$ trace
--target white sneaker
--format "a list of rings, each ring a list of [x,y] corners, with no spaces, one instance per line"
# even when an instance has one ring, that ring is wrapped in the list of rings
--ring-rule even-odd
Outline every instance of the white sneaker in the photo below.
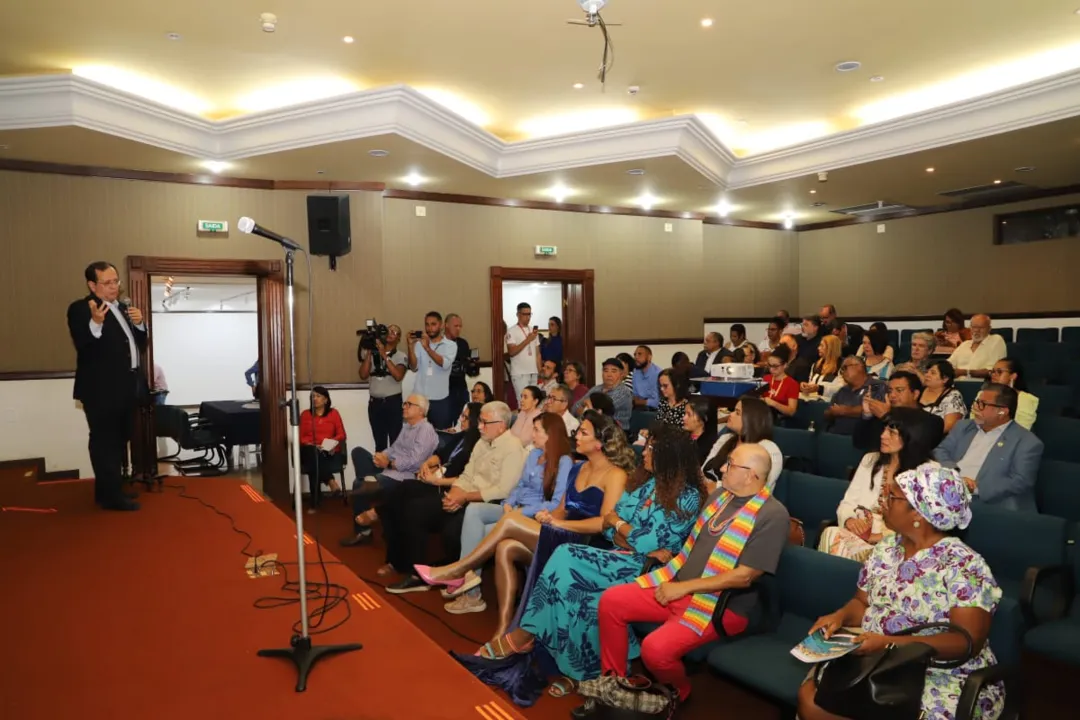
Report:
[[[473,598],[470,594],[466,593],[459,596],[451,602],[445,604],[444,609],[449,613],[457,615],[484,612],[486,609],[486,603],[481,596]]]

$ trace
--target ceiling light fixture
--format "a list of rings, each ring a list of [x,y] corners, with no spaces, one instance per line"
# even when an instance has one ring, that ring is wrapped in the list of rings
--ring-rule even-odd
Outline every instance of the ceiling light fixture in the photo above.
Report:
[[[857,70],[861,67],[861,63],[858,61],[844,61],[839,63],[835,66],[835,70],[842,73],[851,72]]]
[[[1002,180],[998,179],[993,180],[993,184],[998,185],[1002,183]]]
[[[810,192],[810,194],[816,194],[817,192],[816,190],[812,189],[808,192]]]
[[[705,18],[701,20],[701,27],[708,28],[712,27],[714,23],[713,19],[709,18]]]
[[[885,79],[884,76],[876,75],[869,78],[870,82],[872,82],[876,83],[881,82]]]
[[[783,222],[783,228],[787,230],[792,230],[794,227],[794,217],[789,214],[784,217]]]
[[[369,155],[376,158],[382,158],[388,156],[389,152],[385,150],[379,149],[373,149],[368,151]]]
[[[275,14],[267,12],[260,15],[260,22],[262,30],[267,33],[274,33],[276,29],[277,17]]]
[[[354,42],[354,38],[351,36],[347,36],[343,37],[343,42],[347,44],[351,44]]]
[[[933,173],[935,172],[935,168],[933,167],[927,167],[926,170],[927,173]]]
[[[626,174],[633,176],[642,176],[647,172],[643,169],[637,168],[626,170]]]
[[[171,41],[178,41],[181,39],[181,35],[175,32],[171,32],[166,34],[166,38]]]
[[[579,82],[573,84],[573,88],[579,90],[584,88],[584,84]]]
[[[818,201],[820,202],[815,202],[811,204],[811,206],[817,208],[826,206],[826,202],[822,202]]]
[[[1033,166],[1022,166],[1015,168],[1015,172],[1033,172],[1036,168]]]
[[[325,170],[317,170],[316,173],[318,175],[323,175],[325,174]]]
[[[572,190],[563,185],[559,184],[549,189],[548,193],[556,203],[563,203],[567,197],[573,194]]]
[[[403,178],[404,182],[412,187],[416,187],[427,181],[425,178],[414,171]]]
[[[216,174],[221,172],[229,167],[229,163],[223,161],[207,160],[201,163],[205,168]]]
[[[647,211],[651,210],[654,205],[658,202],[659,199],[647,192],[645,192],[634,201],[638,206]]]
[[[728,216],[728,214],[733,210],[732,206],[728,202],[724,200],[720,200],[716,207],[716,211],[719,217],[723,218]]]

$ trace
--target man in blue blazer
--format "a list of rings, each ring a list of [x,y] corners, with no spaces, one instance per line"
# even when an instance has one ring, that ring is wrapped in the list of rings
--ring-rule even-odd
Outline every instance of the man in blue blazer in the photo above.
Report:
[[[957,469],[970,489],[981,502],[1015,510],[1037,512],[1034,489],[1044,445],[1034,434],[1013,422],[1019,397],[1013,388],[999,384],[987,384],[973,404],[973,418],[959,421],[934,452],[934,457],[944,466]]]

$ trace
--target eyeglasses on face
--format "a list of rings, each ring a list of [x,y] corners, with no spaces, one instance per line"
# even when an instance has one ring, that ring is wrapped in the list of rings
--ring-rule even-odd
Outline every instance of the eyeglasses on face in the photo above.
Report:
[[[1005,408],[1006,406],[1002,404],[988,402],[980,398],[973,401],[973,407],[978,410],[982,410],[989,406],[989,407],[1000,408]]]
[[[101,281],[96,281],[95,284],[107,287],[115,287],[119,286],[120,282],[118,279],[111,279],[113,280]]]
[[[417,404],[409,401],[404,401],[402,404],[403,408],[406,407],[421,407]]]
[[[480,426],[484,426],[502,423],[502,420],[490,420],[482,418],[478,421]]]

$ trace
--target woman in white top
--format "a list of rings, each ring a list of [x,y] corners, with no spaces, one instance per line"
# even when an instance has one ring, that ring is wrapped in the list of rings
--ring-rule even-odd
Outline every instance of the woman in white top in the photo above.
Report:
[[[751,396],[743,396],[737,403],[733,411],[728,415],[725,429],[713,445],[702,467],[711,491],[722,476],[722,469],[734,448],[743,443],[755,443],[761,445],[769,454],[772,461],[771,469],[766,483],[770,490],[774,488],[777,480],[783,468],[783,456],[778,446],[772,441],[773,427],[773,416],[768,406],[759,398]]]
[[[825,335],[819,344],[818,349],[819,359],[811,368],[809,382],[800,383],[801,399],[814,400],[821,399],[827,401],[831,400],[833,394],[840,388],[844,386],[844,381],[839,369],[841,354],[841,346],[840,339],[833,335]]]
[[[950,432],[955,423],[967,415],[968,411],[962,395],[954,386],[956,371],[948,360],[938,360],[931,363],[924,380],[924,389],[919,399],[920,404],[924,410],[943,419],[945,435]]]
[[[932,461],[932,453],[941,438],[935,424],[920,409],[896,407],[886,417],[886,424],[880,440],[880,452],[871,452],[864,456],[837,510],[837,526],[831,526],[822,533],[818,549],[824,552],[864,562],[876,544],[890,532],[883,523],[879,502],[882,490],[895,476]]]
[[[895,363],[895,350],[893,346],[886,344],[883,354],[889,361]],[[886,324],[882,322],[874,322],[869,327],[868,331],[879,330],[887,335],[888,329]],[[862,342],[856,352],[856,355],[865,358],[867,349],[866,344]]]
[[[888,347],[888,339],[886,331],[879,328],[872,328],[864,335],[862,347],[868,375],[887,381],[893,372],[893,364],[891,360],[886,354]]]

